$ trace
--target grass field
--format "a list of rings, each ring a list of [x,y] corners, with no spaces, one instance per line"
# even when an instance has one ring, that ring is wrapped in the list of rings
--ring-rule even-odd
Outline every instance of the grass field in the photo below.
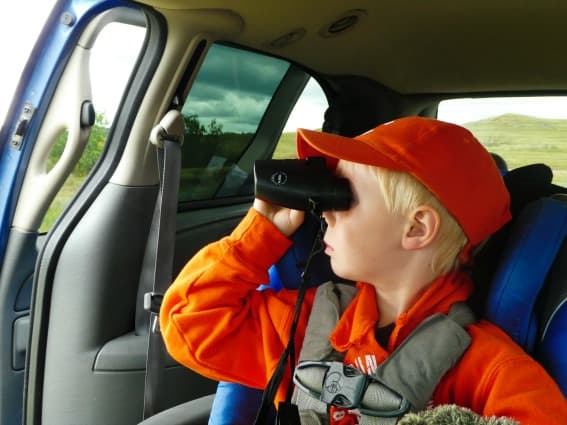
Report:
[[[536,163],[544,163],[550,166],[554,173],[554,183],[563,186],[567,186],[567,120],[543,119],[511,114],[501,116],[464,124],[487,148],[491,152],[497,153],[503,157],[511,169],[524,165]],[[40,228],[44,231],[49,229],[76,191],[83,179],[71,175],[53,202]],[[282,134],[274,155],[276,159],[292,158],[296,157],[295,144],[295,132]]]
[[[52,202],[42,221],[39,231],[41,233],[48,231],[62,212],[67,206],[86,177],[78,177],[72,174],[67,179]]]
[[[554,173],[554,183],[567,187],[567,120],[551,119],[542,119],[519,115],[508,114],[492,118],[470,123],[464,125],[486,146],[489,151],[497,153],[503,157],[511,169],[524,165],[536,163],[544,163],[551,167]]]
[[[281,159],[296,158],[296,132],[289,132],[287,133],[282,133],[273,156],[274,159]]]

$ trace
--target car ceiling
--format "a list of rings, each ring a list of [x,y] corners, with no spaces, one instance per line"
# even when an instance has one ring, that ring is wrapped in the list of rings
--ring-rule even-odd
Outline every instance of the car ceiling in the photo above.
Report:
[[[567,37],[567,2],[548,0],[529,1],[487,0],[465,2],[441,0],[419,1],[400,0],[332,1],[288,0],[284,1],[184,0],[145,0],[147,4],[171,13],[171,9],[228,9],[242,18],[243,30],[234,38],[227,41],[288,59],[321,74],[334,75],[355,75],[369,78],[401,94],[441,94],[533,91],[539,92],[567,90],[567,55],[563,52]],[[334,35],[328,33],[329,26],[349,16],[355,16],[356,25]],[[288,38],[293,41],[287,43],[279,43]]]

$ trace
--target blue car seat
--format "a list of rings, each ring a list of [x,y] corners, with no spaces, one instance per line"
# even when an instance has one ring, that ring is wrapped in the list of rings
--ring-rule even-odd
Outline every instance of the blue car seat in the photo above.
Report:
[[[555,379],[567,397],[567,282],[563,270],[567,252],[564,244],[567,233],[567,199],[545,197],[529,203],[522,211],[512,227],[491,284],[486,304],[485,317],[505,330],[513,339],[542,364]]]
[[[551,183],[553,175],[550,168],[542,164],[533,164],[509,171],[504,178],[511,196],[512,221],[492,237],[477,256],[477,263],[472,272],[477,291],[475,302],[481,315],[504,329],[515,341],[544,366],[567,397],[567,283],[564,263],[567,258],[567,246],[564,242],[567,234],[567,206],[566,189]],[[491,282],[487,287],[483,287],[483,282]]]

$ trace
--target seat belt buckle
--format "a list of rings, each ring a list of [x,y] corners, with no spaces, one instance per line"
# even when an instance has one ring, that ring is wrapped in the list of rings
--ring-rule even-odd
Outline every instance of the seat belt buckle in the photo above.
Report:
[[[161,306],[163,299],[163,294],[158,293],[154,292],[148,292],[144,294],[143,303],[144,310],[152,313],[159,314]]]
[[[154,292],[148,292],[144,294],[144,310],[150,312],[150,332],[158,334],[160,333],[159,324],[159,314],[161,306],[163,299],[163,294],[158,293]]]
[[[297,387],[312,397],[326,404],[345,409],[351,409],[358,408],[360,413],[368,416],[389,418],[402,416],[410,410],[411,406],[408,400],[388,386],[375,376],[367,375],[352,366],[335,361],[302,361],[296,367],[293,380]]]
[[[321,401],[342,408],[350,409],[359,407],[367,386],[368,376],[351,366],[338,362],[330,362],[329,368],[325,376],[322,389]]]
[[[302,390],[306,392],[315,398],[327,404],[342,408],[350,409],[359,407],[369,381],[369,377],[354,367],[335,361],[307,361],[298,363],[294,377],[294,383]],[[322,384],[320,392],[308,387],[310,386],[301,380],[300,375],[304,369],[306,371],[311,368],[326,370],[322,376]]]

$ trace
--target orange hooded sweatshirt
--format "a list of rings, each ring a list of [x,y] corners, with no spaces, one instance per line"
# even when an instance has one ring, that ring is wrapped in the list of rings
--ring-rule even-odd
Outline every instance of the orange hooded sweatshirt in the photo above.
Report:
[[[252,209],[231,235],[204,248],[189,261],[165,295],[160,314],[160,323],[167,350],[176,360],[203,375],[216,380],[239,382],[250,387],[263,388],[267,383],[287,342],[297,291],[283,290],[276,293],[271,290],[257,291],[259,285],[268,282],[268,268],[278,260],[292,243],[269,221]],[[470,409],[484,416],[506,416],[517,420],[523,425],[563,425],[567,423],[567,401],[552,378],[501,330],[492,324],[483,320],[466,328],[473,339],[470,346],[456,366],[443,377],[434,394],[432,406],[453,403]],[[452,303],[467,299],[472,289],[470,279],[464,273],[453,273],[440,277],[432,283],[412,308],[397,319],[387,347],[382,347],[376,342],[374,328],[379,316],[374,287],[358,282],[359,291],[344,313],[330,336],[330,340],[336,351],[345,352],[345,361],[370,374],[426,317],[438,312],[447,313]],[[296,347],[301,347],[315,292],[311,288],[306,295],[296,334]],[[276,401],[283,399],[290,377],[287,369]]]

